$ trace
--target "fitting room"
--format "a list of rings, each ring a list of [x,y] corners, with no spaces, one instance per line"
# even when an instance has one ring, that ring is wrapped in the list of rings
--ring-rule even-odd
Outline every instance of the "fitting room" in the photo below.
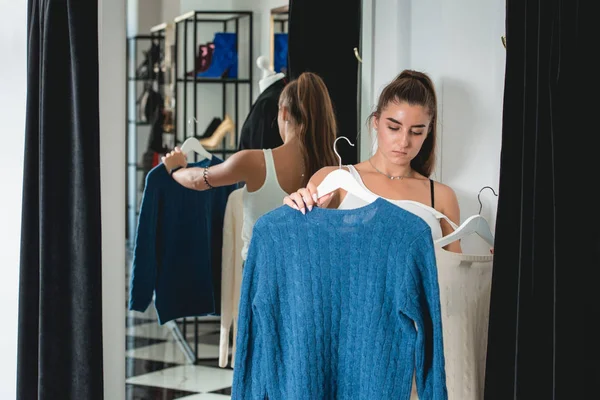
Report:
[[[572,102],[587,91],[572,80],[597,66],[585,46],[599,37],[579,2],[358,0],[340,3],[311,0],[101,0],[82,6],[66,2],[30,0],[25,4],[5,4],[11,16],[3,30],[0,49],[15,55],[2,79],[2,100],[10,147],[2,173],[6,188],[2,245],[9,265],[0,290],[7,329],[2,341],[0,398],[147,400],[290,399],[438,399],[467,400],[588,398],[571,365],[590,352],[571,327],[575,316],[567,310],[584,301],[581,279],[571,275],[572,265],[598,265],[598,233],[579,238],[571,180],[560,180],[557,170],[569,170],[566,148],[574,145],[569,118],[597,107],[590,102]],[[579,168],[586,169],[592,147],[578,141]],[[573,246],[593,249],[589,252],[570,252]],[[567,351],[575,342],[582,350]]]

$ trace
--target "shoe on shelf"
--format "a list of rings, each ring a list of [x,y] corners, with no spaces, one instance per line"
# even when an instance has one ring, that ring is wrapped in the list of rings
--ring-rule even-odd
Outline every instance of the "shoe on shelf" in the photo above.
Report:
[[[208,150],[213,150],[219,147],[219,146],[226,135],[229,135],[228,140],[229,147],[235,146],[235,125],[232,119],[226,114],[225,117],[219,125],[211,136],[206,138],[200,139],[200,142],[203,147]]]
[[[217,32],[212,43],[214,44],[214,52],[211,56],[210,63],[208,69],[196,75],[200,78],[237,78],[238,74],[237,33]]]
[[[207,127],[202,135],[196,135],[196,138],[201,139],[205,139],[211,137],[220,125],[222,123],[222,119],[217,117],[214,117]]]
[[[200,44],[198,47],[198,52],[196,56],[195,63],[195,69],[186,73],[187,77],[193,77],[195,73],[199,74],[207,70],[210,66],[215,47],[214,43],[210,42],[205,44]]]

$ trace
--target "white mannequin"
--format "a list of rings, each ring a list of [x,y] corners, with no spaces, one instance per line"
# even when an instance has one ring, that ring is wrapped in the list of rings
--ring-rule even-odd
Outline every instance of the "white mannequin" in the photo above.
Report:
[[[263,72],[262,78],[259,82],[259,89],[261,93],[267,88],[275,82],[284,78],[286,74],[280,73],[276,73],[269,68],[269,64],[268,59],[264,56],[259,56],[256,61],[257,65]]]

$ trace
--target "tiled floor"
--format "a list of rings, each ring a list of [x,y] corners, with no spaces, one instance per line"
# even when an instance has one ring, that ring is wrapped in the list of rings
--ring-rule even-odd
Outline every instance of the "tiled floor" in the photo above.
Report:
[[[193,364],[188,363],[184,354],[177,344],[170,330],[166,326],[159,325],[152,304],[145,313],[127,311],[126,332],[126,400],[170,400],[174,399],[195,400],[219,400],[230,399],[233,371],[229,368],[218,367],[219,345],[219,322],[213,318],[209,321],[199,320],[198,325],[197,363]],[[192,349],[196,347],[194,335],[194,318],[189,318],[186,325],[185,334]]]

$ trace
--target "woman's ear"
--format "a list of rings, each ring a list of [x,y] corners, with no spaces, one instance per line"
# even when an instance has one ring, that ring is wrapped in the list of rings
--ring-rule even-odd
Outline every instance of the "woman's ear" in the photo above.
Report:
[[[289,120],[289,113],[287,107],[283,105],[282,105],[278,108],[280,108],[282,120],[287,121]]]
[[[373,126],[376,131],[378,130],[379,118],[375,115],[374,115],[371,117]]]

